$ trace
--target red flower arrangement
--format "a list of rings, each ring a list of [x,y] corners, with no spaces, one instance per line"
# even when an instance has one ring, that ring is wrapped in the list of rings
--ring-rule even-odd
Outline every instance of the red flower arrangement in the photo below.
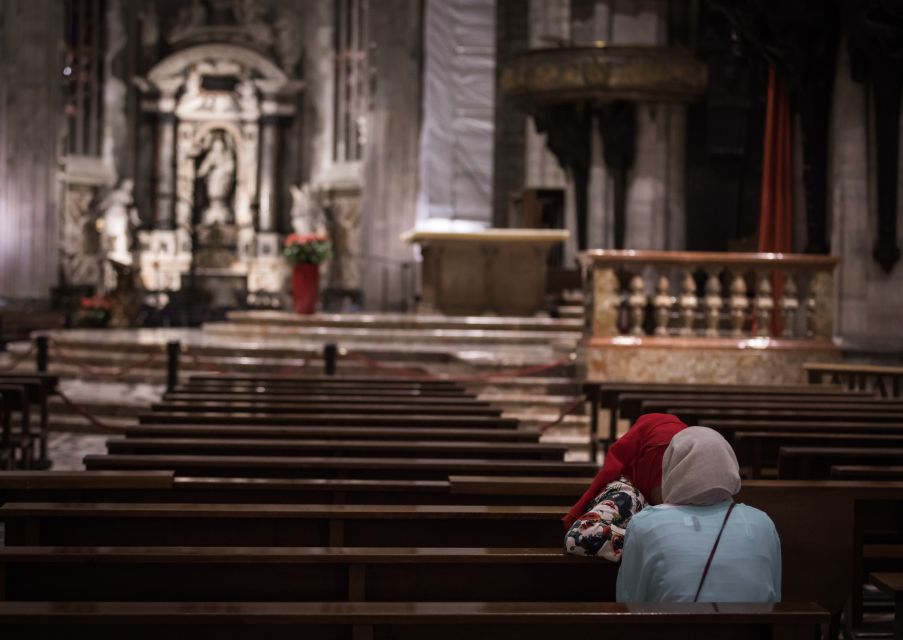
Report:
[[[283,253],[284,258],[292,265],[307,264],[318,264],[330,258],[332,254],[332,246],[327,236],[320,234],[292,234],[285,238]]]

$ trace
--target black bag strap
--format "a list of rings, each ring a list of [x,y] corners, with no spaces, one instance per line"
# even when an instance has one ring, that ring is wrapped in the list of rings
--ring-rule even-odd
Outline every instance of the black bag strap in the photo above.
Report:
[[[708,573],[713,559],[717,549],[724,530],[732,511],[736,505],[736,502],[732,502],[728,508],[720,529],[710,553],[700,580],[693,602],[697,602],[701,592],[703,585]]]

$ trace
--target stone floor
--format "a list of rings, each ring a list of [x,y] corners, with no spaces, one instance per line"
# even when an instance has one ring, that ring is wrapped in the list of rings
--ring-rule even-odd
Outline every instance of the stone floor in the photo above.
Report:
[[[84,470],[83,457],[90,454],[106,454],[106,441],[108,436],[91,434],[68,432],[51,432],[48,441],[48,454],[52,463],[52,471],[65,471]]]

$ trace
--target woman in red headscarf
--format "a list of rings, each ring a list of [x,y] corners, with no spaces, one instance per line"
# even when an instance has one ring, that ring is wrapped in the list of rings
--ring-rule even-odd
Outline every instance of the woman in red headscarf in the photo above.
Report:
[[[688,426],[674,416],[669,414],[645,414],[620,438],[610,447],[602,467],[585,493],[561,520],[568,529],[565,541],[565,551],[570,554],[600,556],[613,561],[619,560],[626,526],[633,514],[641,510],[647,502],[658,505],[661,501],[662,463],[664,454],[673,437]]]

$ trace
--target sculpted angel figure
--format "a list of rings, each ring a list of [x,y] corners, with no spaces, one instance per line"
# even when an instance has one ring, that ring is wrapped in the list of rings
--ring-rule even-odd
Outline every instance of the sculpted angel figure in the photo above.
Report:
[[[292,206],[290,214],[293,231],[299,235],[327,235],[324,213],[318,201],[318,195],[308,183],[301,186],[291,186]]]
[[[123,264],[132,264],[131,245],[132,233],[141,223],[133,201],[133,182],[130,178],[121,181],[119,187],[111,191],[101,203],[100,208],[103,212],[98,225],[102,240],[102,244],[108,259]]]

